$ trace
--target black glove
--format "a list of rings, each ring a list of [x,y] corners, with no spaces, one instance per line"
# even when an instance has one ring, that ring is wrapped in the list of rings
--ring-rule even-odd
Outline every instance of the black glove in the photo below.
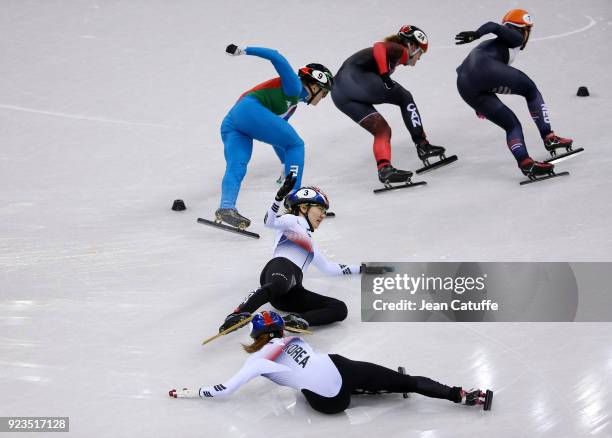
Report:
[[[231,56],[238,56],[243,54],[244,53],[244,49],[234,44],[229,44],[226,48],[226,53]]]
[[[389,72],[382,74],[381,77],[383,81],[384,85],[386,89],[390,90],[395,86],[395,82],[391,79]]]
[[[390,266],[368,266],[364,263],[362,263],[360,267],[360,273],[367,274],[372,274],[377,275],[384,274],[390,272],[394,272],[394,267]]]
[[[456,44],[459,45],[469,43],[475,40],[480,38],[480,37],[477,32],[473,31],[462,31],[455,36]]]
[[[296,183],[297,177],[291,171],[286,177],[283,184],[278,191],[276,197],[275,195],[275,200],[279,202],[283,200],[291,191]]]

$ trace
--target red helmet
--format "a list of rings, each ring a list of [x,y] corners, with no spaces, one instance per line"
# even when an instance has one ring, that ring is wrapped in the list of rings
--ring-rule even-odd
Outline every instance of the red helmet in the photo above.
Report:
[[[529,13],[525,10],[521,9],[513,9],[506,13],[502,19],[502,25],[508,24],[516,27],[523,28],[529,28],[533,26],[533,22],[531,17]]]
[[[422,51],[422,52],[426,52],[428,48],[428,37],[422,30],[417,27],[413,25],[403,25],[398,32],[398,36],[399,36],[407,43],[411,42],[417,45]]]

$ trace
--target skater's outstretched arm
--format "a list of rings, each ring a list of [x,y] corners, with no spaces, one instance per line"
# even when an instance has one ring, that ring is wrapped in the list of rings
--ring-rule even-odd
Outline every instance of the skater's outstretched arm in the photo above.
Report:
[[[476,30],[476,34],[481,37],[487,34],[492,33],[496,35],[501,39],[511,48],[520,46],[523,42],[523,37],[522,33],[518,31],[499,24],[494,22],[490,22],[483,24],[480,28]]]
[[[273,361],[283,348],[285,344],[270,343],[261,350],[248,359],[238,373],[223,383],[214,385],[200,387],[199,390],[194,390],[186,389],[174,391],[177,398],[225,398],[254,378],[263,374],[289,371],[289,367],[277,363]]]
[[[360,265],[348,265],[330,262],[317,248],[313,246],[314,257],[312,263],[316,266],[318,270],[328,275],[337,276],[341,275],[360,274]]]
[[[267,48],[255,47],[246,47],[245,52],[248,55],[257,56],[271,61],[281,79],[281,85],[284,93],[288,96],[298,96],[301,94],[303,87],[301,81],[285,57],[275,50]]]

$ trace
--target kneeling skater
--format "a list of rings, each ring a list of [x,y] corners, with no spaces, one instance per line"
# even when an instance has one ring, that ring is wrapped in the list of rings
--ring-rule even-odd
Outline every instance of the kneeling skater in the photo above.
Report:
[[[222,384],[192,389],[186,388],[168,391],[170,396],[176,398],[196,398],[200,397],[219,398],[227,396],[255,377],[262,376],[282,386],[287,386],[301,391],[312,408],[322,413],[331,414],[342,412],[349,407],[352,394],[367,392],[378,393],[382,392],[403,393],[413,392],[429,397],[447,400],[468,405],[484,405],[485,411],[490,409],[493,395],[492,391],[471,390],[467,391],[458,386],[450,387],[426,377],[405,375],[379,365],[367,362],[354,361],[339,355],[318,353],[309,345],[299,337],[283,337],[284,321],[278,314],[272,311],[264,311],[254,316],[251,322],[251,336],[254,340],[253,344],[242,347],[251,355],[237,374]]]
[[[345,303],[337,299],[320,295],[304,288],[302,284],[303,274],[311,263],[324,273],[331,275],[343,275],[358,274],[365,268],[367,273],[384,273],[383,267],[363,267],[359,265],[348,265],[329,262],[315,246],[311,234],[318,228],[326,216],[329,202],[326,194],[316,187],[303,187],[290,194],[296,182],[296,177],[290,172],[266,214],[264,221],[266,226],[277,230],[276,238],[272,258],[263,269],[260,278],[260,288],[250,294],[225,320],[219,329],[220,332],[248,318],[260,307],[269,302],[277,309],[291,313],[285,317],[285,323],[290,327],[305,329],[311,326],[328,324],[346,319],[347,309]],[[285,204],[291,213],[278,216],[277,214],[286,196]]]

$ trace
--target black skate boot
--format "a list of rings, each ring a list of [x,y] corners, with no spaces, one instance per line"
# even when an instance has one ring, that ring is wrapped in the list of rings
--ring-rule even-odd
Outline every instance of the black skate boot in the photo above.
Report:
[[[219,328],[220,333],[224,331],[237,324],[247,320],[251,317],[251,314],[247,312],[233,312],[227,316],[223,324]],[[241,327],[240,326],[226,333],[229,333]]]
[[[236,208],[218,208],[215,213],[215,219],[217,223],[224,222],[232,226],[243,230],[250,226],[251,222],[249,219],[239,214]]]
[[[457,156],[453,155],[447,158],[445,154],[445,148],[440,146],[432,145],[426,140],[423,140],[416,146],[419,159],[423,161],[424,166],[415,172],[418,174],[444,166],[457,160]],[[438,156],[438,160],[430,164],[430,158]]]
[[[491,408],[493,397],[493,392],[488,389],[485,393],[479,389],[471,389],[467,391],[461,389],[461,404],[469,406],[473,406],[484,405],[484,410],[490,410]]]
[[[289,314],[282,317],[285,323],[285,327],[289,332],[292,329],[307,330],[309,327],[309,323],[304,319],[300,316],[295,314]]]
[[[412,182],[411,180],[413,173],[410,171],[396,169],[389,164],[387,164],[379,169],[378,173],[380,181],[384,184],[384,188],[380,188],[373,190],[374,194],[394,190],[419,186],[428,184],[424,181]],[[400,183],[402,184],[393,185],[393,183]]]
[[[472,406],[484,403],[484,399],[486,395],[485,393],[478,389],[473,389],[473,388],[467,391],[462,389],[461,392],[461,403],[470,406]]]
[[[386,185],[390,183],[401,183],[406,182],[410,180],[413,174],[411,171],[400,170],[395,168],[389,164],[388,164],[378,169],[378,175],[379,179],[382,183]]]
[[[526,158],[518,165],[524,175],[531,179],[531,180],[536,179],[541,176],[551,175],[554,174],[554,165],[549,163],[535,161],[530,158]]]
[[[423,161],[425,165],[428,165],[429,163],[428,159],[431,157],[435,157],[440,156],[443,160],[445,157],[445,148],[440,146],[431,145],[426,139],[416,146],[417,150],[418,157]]]

